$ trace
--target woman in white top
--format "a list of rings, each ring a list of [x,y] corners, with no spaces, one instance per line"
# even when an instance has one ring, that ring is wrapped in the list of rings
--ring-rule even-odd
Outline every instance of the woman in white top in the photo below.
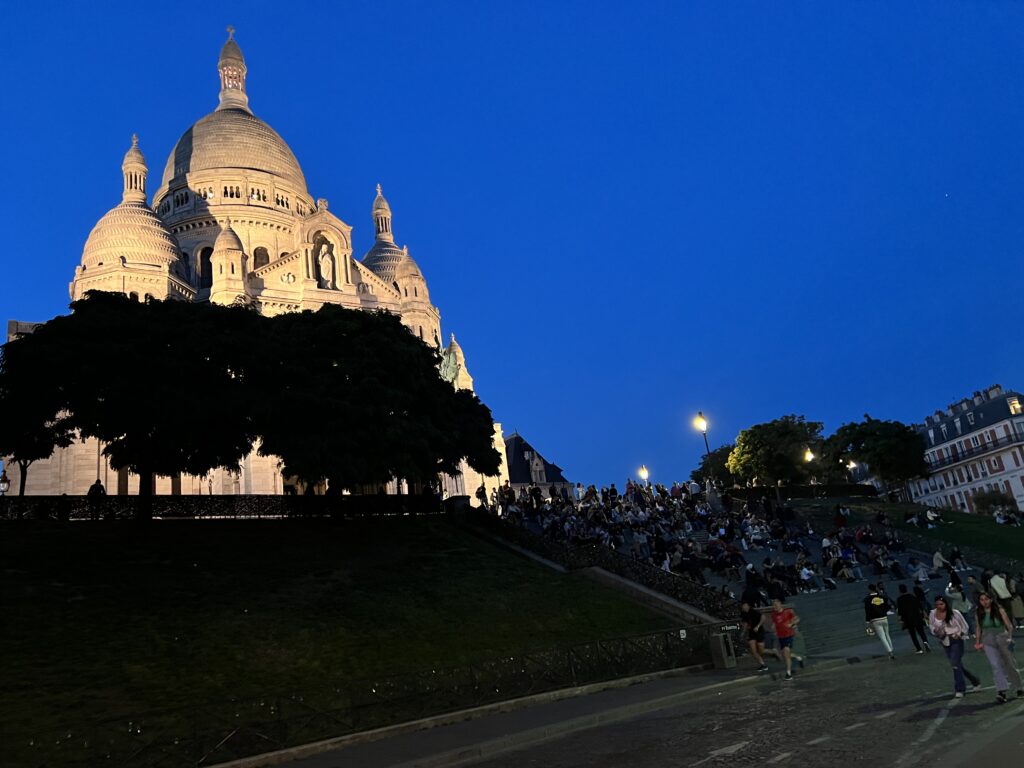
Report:
[[[935,598],[934,608],[929,615],[929,630],[942,644],[953,671],[954,683],[954,697],[963,698],[966,688],[965,677],[971,681],[974,690],[980,689],[980,680],[962,665],[962,660],[965,647],[964,640],[969,634],[969,626],[962,613],[952,608],[948,599],[941,595]]]

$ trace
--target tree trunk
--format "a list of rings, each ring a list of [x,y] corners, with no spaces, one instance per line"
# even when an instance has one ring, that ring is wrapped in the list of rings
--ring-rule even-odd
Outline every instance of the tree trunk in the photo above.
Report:
[[[19,497],[24,496],[25,492],[28,468],[32,462],[30,461],[20,461],[19,459],[18,464],[20,469],[19,488]]]
[[[138,503],[136,513],[136,521],[145,522],[152,520],[152,504],[154,477],[152,470],[140,468],[138,472],[139,478],[139,484]]]

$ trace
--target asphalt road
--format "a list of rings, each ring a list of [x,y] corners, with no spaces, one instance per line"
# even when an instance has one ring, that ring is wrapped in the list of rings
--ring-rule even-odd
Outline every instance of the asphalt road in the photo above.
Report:
[[[626,721],[579,732],[474,764],[480,768],[651,768],[655,766],[853,766],[858,763],[902,768],[941,764],[944,768],[977,763],[970,757],[986,748],[1010,752],[1005,756],[986,754],[986,765],[1024,765],[1024,752],[1019,748],[1024,734],[1024,698],[997,705],[990,669],[982,654],[971,651],[964,664],[982,680],[983,690],[960,699],[952,698],[952,673],[941,649],[925,656],[901,655],[894,661],[882,659],[801,674],[788,683],[775,676],[760,682],[696,696],[687,704]],[[775,673],[781,665],[769,661]]]

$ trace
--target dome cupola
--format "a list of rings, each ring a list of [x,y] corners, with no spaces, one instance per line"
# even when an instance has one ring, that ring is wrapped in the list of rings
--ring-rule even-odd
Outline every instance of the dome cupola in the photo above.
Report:
[[[248,98],[245,89],[246,67],[243,55],[233,36],[235,29],[228,25],[227,30],[229,36],[221,51],[218,64],[221,85],[219,110],[235,108],[250,111],[248,105]]]

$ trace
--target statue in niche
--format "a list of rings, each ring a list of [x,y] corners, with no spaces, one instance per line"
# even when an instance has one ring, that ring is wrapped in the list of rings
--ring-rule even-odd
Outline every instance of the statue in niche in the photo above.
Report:
[[[328,241],[325,240],[321,242],[319,253],[317,257],[318,279],[318,287],[324,289],[330,289],[334,288],[333,277],[333,268],[334,262],[332,250],[334,246]]]

